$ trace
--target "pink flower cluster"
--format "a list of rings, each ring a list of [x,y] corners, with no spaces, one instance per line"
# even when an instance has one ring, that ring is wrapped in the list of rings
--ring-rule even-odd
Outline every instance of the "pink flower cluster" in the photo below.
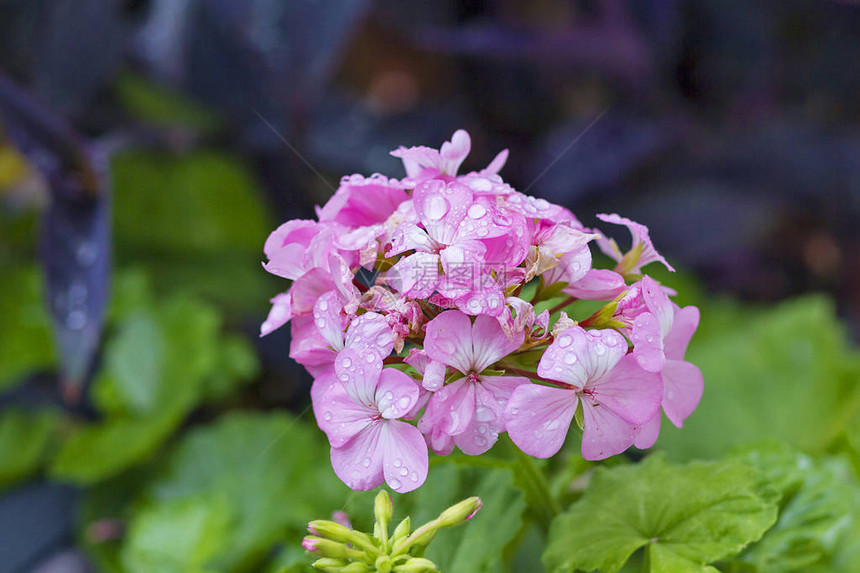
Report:
[[[647,449],[658,439],[662,413],[679,428],[696,407],[704,389],[699,368],[684,360],[685,349],[699,322],[698,308],[677,306],[668,298],[673,292],[641,272],[643,267],[656,261],[673,270],[653,246],[646,227],[615,214],[596,216],[604,223],[627,227],[633,243],[626,251],[599,230],[586,228],[568,209],[516,191],[498,175],[508,155],[504,150],[484,170],[458,175],[459,167],[470,151],[470,136],[461,129],[438,150],[423,147],[401,148],[391,153],[403,161],[407,177],[395,180],[381,175],[344,177],[335,195],[317,212],[318,220],[291,220],[274,231],[265,243],[266,270],[293,282],[287,291],[272,298],[272,309],[261,330],[263,335],[290,322],[292,330],[291,356],[315,377],[311,393],[317,422],[330,441],[332,464],[337,475],[353,489],[366,490],[385,482],[396,492],[412,491],[424,482],[428,469],[428,449],[445,456],[456,448],[469,455],[483,454],[505,433],[528,455],[545,458],[558,453],[575,417],[582,430],[581,454],[588,460],[602,459],[635,446]],[[576,320],[561,309],[574,311],[578,300],[606,302],[597,312]],[[617,263],[610,269],[592,268],[592,243]],[[373,280],[357,280],[360,270]]]

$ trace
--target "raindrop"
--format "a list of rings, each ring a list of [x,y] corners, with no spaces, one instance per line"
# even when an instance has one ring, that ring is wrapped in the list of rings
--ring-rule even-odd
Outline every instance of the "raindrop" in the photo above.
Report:
[[[369,467],[371,463],[371,459],[369,457],[365,457],[362,462],[362,465],[366,468],[368,468]]]
[[[495,415],[490,408],[483,407],[478,407],[475,412],[475,417],[478,422],[487,422],[495,419]]]
[[[401,483],[399,480],[395,479],[391,479],[391,480],[387,482],[392,489],[397,490],[401,487]]]
[[[328,304],[326,300],[321,300],[319,304],[319,307],[320,311],[327,311],[328,307]]]
[[[341,362],[341,366],[345,368],[349,368],[352,364],[352,362],[350,358],[346,357],[344,358],[343,358]]]
[[[411,401],[409,397],[405,396],[399,399],[397,403],[398,405],[401,409],[405,409],[409,407]]]
[[[79,330],[83,329],[86,324],[87,320],[85,312],[81,310],[74,310],[67,315],[65,323],[68,328],[72,330]]]
[[[519,412],[518,408],[512,408],[510,411],[511,415],[517,415]]]
[[[559,347],[564,348],[568,347],[572,342],[572,340],[570,336],[565,335],[559,338],[558,343]]]
[[[68,291],[68,300],[70,305],[73,306],[81,304],[85,302],[88,294],[86,283],[76,280],[70,284]]]
[[[595,350],[596,354],[600,355],[604,355],[606,351],[606,350],[605,346],[601,344],[597,344],[595,348]]]
[[[75,254],[76,259],[79,264],[85,267],[89,267],[94,263],[97,257],[97,252],[96,245],[89,241],[83,241],[77,248]]]
[[[329,421],[332,419],[332,415],[331,412],[326,412],[324,415],[324,420]]]
[[[371,363],[375,362],[378,358],[373,352],[369,352],[365,357],[366,362]]]
[[[475,219],[479,219],[485,216],[487,212],[483,206],[479,204],[474,204],[468,208],[468,214],[471,218]]]
[[[428,219],[435,221],[442,219],[449,212],[449,205],[446,199],[438,195],[433,195],[426,200],[424,207],[425,214]]]
[[[574,364],[577,360],[577,356],[575,354],[571,354],[569,353],[564,356],[563,360],[565,364],[570,365]]]
[[[393,461],[393,466],[398,468],[402,466],[402,460],[398,458]]]
[[[409,474],[409,469],[405,466],[400,469],[400,475],[405,477],[406,476]]]
[[[487,441],[484,437],[480,436],[475,436],[474,441],[475,445],[479,447],[483,447],[487,445]]]
[[[417,472],[412,472],[412,473],[410,476],[410,480],[413,482],[417,482],[419,477]]]
[[[317,318],[315,322],[316,326],[319,328],[325,328],[326,324],[326,322],[324,318]]]

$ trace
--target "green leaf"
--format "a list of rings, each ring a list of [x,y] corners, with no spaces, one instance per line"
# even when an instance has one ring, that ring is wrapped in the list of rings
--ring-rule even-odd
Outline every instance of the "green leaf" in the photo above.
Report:
[[[283,281],[269,276],[256,264],[248,263],[262,260],[262,247],[267,236],[274,226],[261,200],[261,193],[251,171],[233,156],[213,151],[200,151],[180,156],[141,151],[131,151],[117,155],[112,162],[112,174],[115,190],[115,214],[116,258],[120,265],[127,262],[147,267],[158,292],[183,292],[215,300],[230,310],[263,310],[266,301],[283,286]]]
[[[147,507],[139,513],[130,525],[126,541],[121,554],[122,562],[129,573],[201,573],[216,571],[207,565],[214,556],[231,544],[232,522],[231,507],[227,500],[221,498],[201,495],[167,502]]]
[[[768,482],[777,487],[781,495],[779,519],[760,541],[748,547],[740,559],[755,566],[758,570],[772,573],[803,571],[816,564],[827,565],[835,554],[840,543],[856,519],[860,491],[849,462],[841,457],[829,457],[819,460],[783,448],[750,452],[745,458],[765,472]]]
[[[182,419],[173,412],[166,412],[160,416],[147,418],[123,418],[111,419],[105,422],[82,427],[68,438],[53,461],[50,471],[54,478],[81,484],[92,484],[110,477],[147,458],[169,436]]]
[[[3,268],[0,283],[0,390],[5,389],[20,381],[24,375],[37,370],[52,368],[55,363],[55,351],[42,292],[41,275],[34,266],[23,268]]]
[[[172,127],[185,127],[205,131],[211,131],[217,129],[220,123],[216,114],[198,103],[185,98],[182,94],[168,90],[162,86],[151,83],[139,76],[129,73],[121,73],[116,81],[115,88],[119,99],[126,109],[141,120],[157,126]]]
[[[97,406],[109,416],[103,422],[83,426],[64,443],[51,469],[53,475],[60,479],[89,484],[108,478],[145,459],[167,438],[202,397],[207,379],[214,375],[218,362],[220,318],[211,306],[186,297],[176,297],[149,307],[141,308],[125,317],[117,327],[117,334],[108,341],[105,350],[104,369],[97,375],[93,388],[93,399]]]
[[[219,351],[216,367],[211,375],[206,378],[204,390],[206,399],[212,401],[222,400],[239,387],[253,380],[258,374],[260,367],[256,352],[252,345],[246,338],[229,334],[222,337],[219,343]]]
[[[185,436],[168,457],[158,477],[147,490],[146,500],[155,505],[202,495],[219,497],[228,501],[234,522],[229,544],[222,547],[212,558],[209,566],[218,571],[256,566],[276,543],[284,541],[289,530],[302,531],[311,519],[328,516],[334,509],[340,509],[349,491],[333,474],[328,457],[328,446],[323,443],[320,433],[283,414],[258,414],[234,412],[221,417],[215,425],[196,429]]]
[[[617,572],[637,549],[647,548],[652,573],[667,573],[708,570],[704,566],[717,560],[735,555],[751,542],[757,540],[776,521],[778,493],[760,484],[761,477],[752,467],[737,460],[717,463],[693,462],[683,466],[667,464],[660,456],[652,456],[639,464],[597,469],[583,497],[553,521],[543,559],[549,572],[568,572],[578,569],[611,573]]]
[[[698,408],[679,430],[665,423],[658,443],[673,459],[718,458],[736,448],[769,440],[779,441],[806,452],[822,452],[843,432],[851,415],[860,403],[852,398],[860,371],[860,356],[850,345],[829,301],[821,297],[803,297],[764,311],[728,307],[723,311],[703,309],[701,333],[693,337],[686,358],[702,370],[705,382],[704,395]]]
[[[10,409],[0,414],[0,491],[38,471],[46,461],[47,455],[54,443],[59,419],[56,412],[46,410],[34,412]]]

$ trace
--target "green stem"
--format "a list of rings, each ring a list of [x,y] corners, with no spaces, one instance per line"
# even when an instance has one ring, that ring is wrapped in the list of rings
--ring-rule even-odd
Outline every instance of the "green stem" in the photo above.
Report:
[[[549,310],[549,314],[552,315],[568,306],[577,300],[577,297],[571,296],[559,303],[550,309]]]
[[[550,491],[547,479],[532,457],[524,453],[517,447],[511,443],[519,462],[515,470],[520,476],[527,497],[537,506],[533,508],[540,519],[539,525],[547,532],[552,521],[561,511],[560,507]]]

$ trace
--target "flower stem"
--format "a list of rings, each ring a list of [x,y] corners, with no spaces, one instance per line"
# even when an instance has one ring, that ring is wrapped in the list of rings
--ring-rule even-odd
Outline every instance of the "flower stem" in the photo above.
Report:
[[[577,300],[577,297],[571,296],[549,309],[550,316],[559,311],[563,309]]]
[[[533,458],[523,452],[511,442],[510,443],[517,456],[517,463],[515,467],[515,472],[519,477],[519,481],[535,514],[539,519],[539,524],[544,531],[548,531],[552,521],[560,512],[560,507],[550,491],[548,482],[545,475],[536,464]]]

